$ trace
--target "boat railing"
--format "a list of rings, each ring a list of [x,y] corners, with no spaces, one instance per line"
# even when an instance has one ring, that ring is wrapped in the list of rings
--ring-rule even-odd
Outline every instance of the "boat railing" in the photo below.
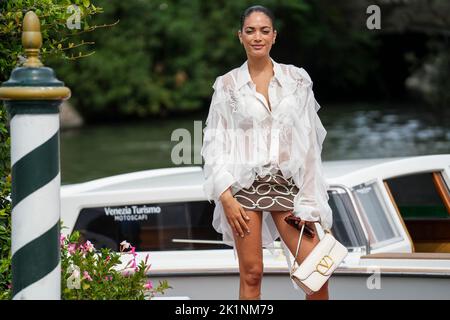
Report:
[[[363,219],[361,209],[356,200],[351,189],[345,185],[335,183],[337,184],[329,184],[330,189],[342,189],[347,194],[359,221],[359,225],[361,226],[362,231],[364,235],[364,243],[366,250],[366,254],[370,254],[370,240],[368,232]]]

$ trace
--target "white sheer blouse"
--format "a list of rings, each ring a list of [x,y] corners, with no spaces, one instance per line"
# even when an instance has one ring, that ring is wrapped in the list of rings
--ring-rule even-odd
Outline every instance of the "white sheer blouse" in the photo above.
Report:
[[[293,65],[277,63],[271,58],[274,68],[274,76],[271,80],[268,90],[269,101],[257,91],[248,71],[247,61],[240,66],[217,78],[213,86],[214,90],[205,129],[201,153],[204,160],[204,173],[205,177],[204,190],[209,201],[214,200],[216,204],[213,219],[213,226],[217,232],[222,233],[224,243],[234,247],[234,240],[232,230],[227,220],[219,197],[230,186],[233,194],[242,188],[250,187],[257,174],[264,175],[279,169],[286,178],[292,177],[299,190],[294,199],[294,214],[308,221],[319,221],[324,229],[332,228],[332,211],[328,204],[327,183],[324,177],[321,160],[322,145],[327,133],[316,112],[321,108],[314,97],[311,79],[306,71]],[[269,212],[263,211],[262,242],[264,247],[272,247],[279,234]]]

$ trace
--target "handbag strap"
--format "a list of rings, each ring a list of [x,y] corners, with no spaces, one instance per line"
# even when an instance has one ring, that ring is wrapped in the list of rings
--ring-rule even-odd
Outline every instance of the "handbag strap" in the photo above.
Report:
[[[292,263],[290,272],[292,275],[292,271],[294,266],[295,265],[299,250],[303,234],[304,228],[305,228],[305,224],[304,223],[301,229],[297,246],[296,252],[293,263]]]

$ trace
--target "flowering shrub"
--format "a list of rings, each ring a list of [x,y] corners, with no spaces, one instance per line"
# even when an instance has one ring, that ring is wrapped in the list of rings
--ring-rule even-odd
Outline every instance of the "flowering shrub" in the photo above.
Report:
[[[68,238],[62,235],[60,240],[61,250],[61,262],[62,274],[61,281],[62,299],[68,300],[75,299],[90,299],[94,300],[115,299],[131,299],[136,300],[151,299],[156,293],[160,293],[164,294],[164,290],[171,288],[168,284],[166,280],[162,281],[155,287],[152,282],[148,280],[146,274],[152,265],[148,263],[148,254],[144,260],[137,264],[135,248],[125,241],[121,243],[120,254],[109,249],[96,250],[91,242],[87,241],[83,244],[79,243],[80,236],[79,232],[75,232]],[[133,257],[123,269],[117,269],[121,264],[121,255],[129,254]]]

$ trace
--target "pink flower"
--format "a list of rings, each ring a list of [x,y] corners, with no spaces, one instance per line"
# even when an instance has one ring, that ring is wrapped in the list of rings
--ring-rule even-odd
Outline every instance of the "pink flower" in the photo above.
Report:
[[[66,239],[66,236],[61,234],[60,237],[60,246],[63,246]]]
[[[73,255],[76,251],[76,244],[74,243],[70,243],[68,246],[68,250],[69,254]]]
[[[112,281],[112,276],[106,276],[105,279],[107,281]]]
[[[84,271],[83,274],[83,279],[85,279],[89,281],[93,281],[93,279],[92,279],[87,271]]]
[[[134,257],[138,256],[137,255],[137,253],[135,251],[135,247],[132,246],[131,248],[131,252]]]
[[[129,249],[131,246],[131,244],[124,240],[124,242],[123,240],[120,244],[120,250],[121,252],[125,250],[125,249]]]
[[[130,268],[136,268],[136,260],[134,259],[133,258]]]
[[[7,287],[9,289],[13,288],[12,287],[12,284],[8,284]]]
[[[84,251],[87,252],[93,252],[95,248],[94,247],[92,243],[88,240],[87,240],[84,246]]]
[[[106,262],[110,261],[111,257],[108,255],[105,260]]]
[[[144,286],[145,289],[148,290],[152,289],[153,287],[152,283],[149,279],[146,284]]]

